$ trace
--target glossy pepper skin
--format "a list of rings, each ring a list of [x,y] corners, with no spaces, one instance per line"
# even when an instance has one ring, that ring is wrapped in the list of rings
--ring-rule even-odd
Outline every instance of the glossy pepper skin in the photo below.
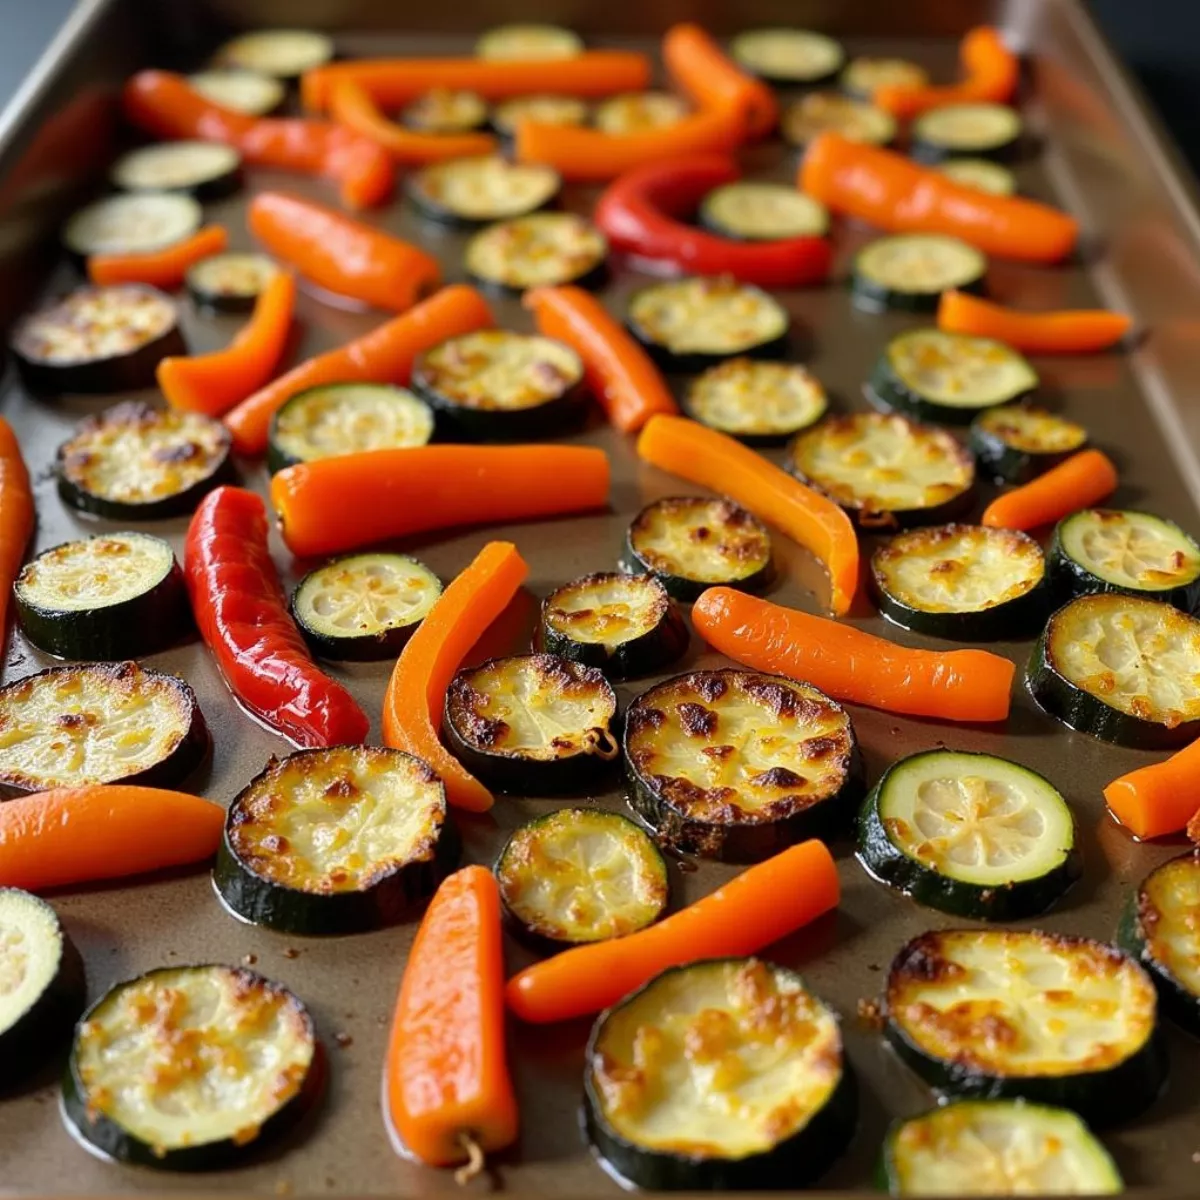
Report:
[[[369,730],[369,719],[345,689],[318,669],[288,612],[280,582],[268,548],[268,526],[265,504],[255,493],[236,487],[221,487],[206,496],[189,525],[185,547],[184,570],[197,625],[232,692],[248,710],[303,748],[364,742]]]

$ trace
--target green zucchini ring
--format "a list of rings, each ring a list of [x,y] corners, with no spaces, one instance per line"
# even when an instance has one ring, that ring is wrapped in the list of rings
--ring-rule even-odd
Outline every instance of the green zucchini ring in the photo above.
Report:
[[[716,188],[704,197],[697,214],[698,224],[719,235],[737,240],[753,241],[825,236],[829,228],[829,213],[820,202],[786,184],[752,181],[739,181]]]
[[[981,295],[985,290],[986,258],[979,250],[958,238],[935,234],[907,234],[874,239],[854,257],[850,289],[859,308],[877,312],[889,309],[917,312],[935,312],[942,294],[950,289]]]
[[[237,68],[214,68],[189,75],[186,80],[191,88],[207,99],[225,108],[252,116],[265,116],[281,108],[286,96],[286,87],[280,80],[260,72]]]
[[[581,126],[587,123],[589,116],[589,108],[586,102],[574,96],[548,94],[536,94],[516,97],[495,105],[492,110],[490,121],[492,127],[498,135],[504,138],[514,138],[519,123],[523,121],[560,126]]]
[[[218,312],[247,312],[253,309],[261,293],[279,271],[278,265],[266,255],[254,253],[222,253],[200,260],[189,269],[185,278],[185,285],[193,302],[197,307]]]
[[[1009,930],[961,929],[925,933],[905,944],[893,962],[887,978],[885,1036],[902,1060],[932,1087],[951,1096],[1022,1100],[1070,1108],[1093,1125],[1114,1125],[1133,1118],[1155,1101],[1166,1079],[1167,1057],[1158,1027],[1155,986],[1137,961],[1110,945],[1081,937]]]
[[[841,74],[839,82],[842,91],[853,98],[870,101],[878,89],[883,87],[924,88],[929,84],[929,75],[925,68],[914,62],[903,58],[859,56],[850,61]]]
[[[241,183],[241,158],[236,149],[223,143],[194,140],[182,140],[152,144],[130,151],[117,160],[110,173],[113,186],[128,192],[160,191],[185,193],[202,200],[215,200],[236,191]]]
[[[1088,442],[1088,432],[1083,426],[1044,409],[1029,405],[1004,405],[983,410],[971,423],[969,442],[982,472],[999,483],[1020,484],[1028,482],[1085,447]]]
[[[200,228],[203,218],[202,206],[193,196],[159,190],[114,194],[92,203],[74,214],[64,226],[61,237],[64,248],[81,267],[87,258],[94,255],[148,253],[164,249],[190,237]]]
[[[552,203],[561,189],[562,179],[553,168],[540,164],[514,164],[497,155],[453,159],[423,167],[409,176],[405,192],[413,205],[425,218],[452,226],[471,227],[527,215]]]
[[[490,29],[480,36],[475,45],[475,56],[489,60],[544,61],[573,58],[584,50],[583,40],[574,31],[557,25],[540,23],[512,23]]]
[[[1061,793],[1039,774],[1010,761],[975,752],[934,750],[911,755],[891,765],[867,797],[859,818],[857,856],[872,877],[934,909],[975,920],[1012,921],[1038,915],[1054,905],[1082,873],[1072,813]]]
[[[936,163],[958,155],[984,159],[1011,159],[1019,146],[1023,133],[1022,119],[1015,109],[1001,104],[977,102],[947,105],[923,113],[914,120],[910,129],[911,153],[918,161]]]
[[[734,357],[710,367],[689,384],[682,403],[687,415],[704,425],[751,445],[775,445],[814,425],[826,415],[828,398],[822,383],[801,364]]]
[[[302,750],[271,762],[230,804],[212,877],[221,902],[238,918],[282,932],[309,935],[342,935],[380,928],[410,918],[459,860],[459,836],[447,813],[444,785],[423,760],[396,749],[361,745]]]
[[[774,84],[790,86],[809,86],[827,82],[836,76],[845,63],[845,51],[839,42],[823,34],[807,30],[783,27],[774,27],[746,31],[733,38],[729,46],[730,55],[744,70]]]
[[[291,1128],[313,1107],[323,1088],[323,1062],[311,1015],[295,994],[249,970],[219,965],[162,968],[113,987],[86,1012],[77,1027],[62,1091],[62,1110],[67,1127],[87,1149],[116,1162],[177,1171],[202,1171],[237,1165]]]
[[[554,949],[622,937],[649,926],[664,913],[670,892],[666,862],[650,836],[629,818],[616,813],[589,808],[563,808],[525,823],[510,836],[496,863],[495,872],[506,913],[519,933],[535,945]]]
[[[781,118],[781,130],[785,141],[802,150],[824,132],[833,132],[849,140],[870,145],[884,146],[892,142],[897,135],[897,121],[889,112],[870,103],[832,91],[811,92],[786,107]]]
[[[592,123],[599,131],[616,136],[624,136],[663,129],[679,123],[689,114],[689,106],[683,98],[673,93],[664,91],[642,91],[615,95],[599,102],[593,110]]]
[[[841,706],[813,687],[778,676],[724,668],[676,676],[647,690],[630,706],[626,718],[624,760],[634,810],[656,831],[659,843],[675,851],[734,862],[756,861],[804,838],[836,834],[850,825],[862,796],[862,772],[850,718]]]
[[[1012,171],[999,163],[980,158],[965,157],[948,159],[937,165],[937,171],[959,184],[994,196],[1013,196],[1017,190],[1017,181]]]
[[[257,30],[239,35],[223,44],[214,57],[215,65],[225,68],[251,71],[278,79],[294,79],[331,61],[335,55],[334,41],[326,34],[314,30],[281,28]]]
[[[533,287],[569,285],[594,288],[604,281],[608,245],[604,235],[589,221],[578,214],[567,212],[543,212],[503,221],[485,228],[470,238],[464,250],[464,264],[469,277],[482,286],[518,294]]]
[[[857,1092],[835,1014],[790,970],[754,959],[717,959],[668,969],[600,1015],[593,1027],[586,1051],[584,1115],[585,1135],[611,1173],[626,1184],[652,1190],[731,1191],[804,1187],[816,1181],[847,1148],[857,1122]]]
[[[485,125],[488,114],[487,104],[483,97],[474,91],[463,89],[434,88],[421,94],[405,106],[400,115],[401,122],[409,128],[422,133],[448,135],[471,132]]]

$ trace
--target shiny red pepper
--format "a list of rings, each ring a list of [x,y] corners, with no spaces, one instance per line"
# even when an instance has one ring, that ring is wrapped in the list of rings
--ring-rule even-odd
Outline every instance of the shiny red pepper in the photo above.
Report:
[[[727,275],[746,283],[767,287],[797,287],[821,282],[827,277],[833,256],[829,242],[817,236],[744,243],[705,232],[679,219],[692,215],[703,196],[716,187],[736,181],[741,174],[734,160],[721,154],[652,164],[630,171],[616,180],[602,193],[593,218],[614,248],[625,251],[655,269],[702,275]]]
[[[247,709],[303,748],[363,742],[369,731],[369,719],[347,691],[318,669],[287,610],[280,581],[268,549],[268,525],[265,505],[259,495],[237,487],[220,487],[205,498],[192,519],[186,538],[184,568],[196,622],[230,689]]]

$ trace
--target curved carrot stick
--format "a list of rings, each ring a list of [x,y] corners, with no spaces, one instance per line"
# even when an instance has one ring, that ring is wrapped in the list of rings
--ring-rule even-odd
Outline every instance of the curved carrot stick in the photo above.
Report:
[[[15,579],[20,570],[28,544],[34,530],[35,508],[29,474],[15,434],[6,420],[0,416],[0,651],[5,640],[7,608]]]
[[[1027,531],[1051,524],[1074,512],[1101,502],[1114,492],[1118,484],[1116,468],[1103,452],[1095,448],[1080,451],[1029,483],[1001,494],[987,506],[980,522],[987,526]]]
[[[1153,838],[1177,832],[1187,827],[1200,810],[1200,739],[1165,760],[1130,772],[1113,780],[1103,789],[1106,803],[1113,816],[1138,838]]]
[[[993,338],[1021,351],[1036,354],[1083,354],[1108,349],[1120,341],[1132,327],[1132,319],[1126,315],[1106,310],[1067,310],[1047,312],[1021,312],[959,291],[949,291],[942,294],[937,313],[938,328],[948,332]]]
[[[222,225],[211,225],[202,228],[190,237],[161,249],[143,253],[89,255],[87,262],[87,274],[92,283],[99,285],[113,285],[127,283],[140,283],[171,291],[181,286],[190,267],[203,259],[224,251],[228,243],[228,233]]]
[[[917,87],[892,84],[877,88],[872,97],[873,103],[900,118],[910,118],[930,109],[951,104],[977,102],[1007,103],[1015,92],[1019,77],[1019,61],[1006,45],[999,30],[985,26],[970,30],[964,37],[960,47],[960,58],[963,70],[963,79],[954,85]]]

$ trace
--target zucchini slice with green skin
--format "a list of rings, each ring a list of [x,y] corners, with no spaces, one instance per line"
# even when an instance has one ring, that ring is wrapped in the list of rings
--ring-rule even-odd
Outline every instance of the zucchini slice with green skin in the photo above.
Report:
[[[805,838],[830,835],[849,827],[863,795],[862,772],[850,718],[841,706],[813,687],[783,677],[731,669],[680,674],[641,694],[628,710],[623,754],[633,808],[657,833],[659,843],[680,852],[736,862],[757,861]]]
[[[491,660],[461,671],[453,679],[446,693],[443,727],[447,745],[467,768],[498,788],[533,795],[551,795],[591,785],[596,778],[605,774],[621,751],[612,730],[617,713],[617,696],[600,670],[553,655],[538,653]]]
[[[581,126],[587,123],[589,116],[589,108],[586,102],[574,96],[548,94],[538,94],[516,97],[493,106],[490,121],[492,127],[503,139],[515,136],[518,124],[522,121],[561,126]]]
[[[1081,874],[1081,860],[1072,813],[1061,793],[1041,775],[1015,763],[989,755],[966,751],[934,750],[913,754],[891,765],[867,797],[859,818],[857,856],[870,875],[925,905],[958,916],[987,921],[1012,921],[1038,915],[1054,905]]]
[[[495,27],[481,35],[475,45],[475,56],[490,60],[541,61],[576,57],[584,48],[583,40],[572,30],[552,24],[532,23],[514,23]]]
[[[1055,530],[1049,554],[1050,580],[1064,597],[1105,592],[1139,596],[1169,603],[1187,613],[1193,613],[1200,604],[1200,545],[1176,524],[1152,514],[1128,510],[1085,509],[1062,519]]]
[[[886,86],[896,86],[908,88],[925,88],[929,83],[929,73],[920,65],[904,58],[859,56],[850,61],[840,75],[839,82],[842,91],[853,98],[870,101],[877,89]]]
[[[210,743],[208,730],[193,690],[184,680],[128,661],[53,668],[16,680],[0,688],[0,726],[5,732],[0,751],[0,797],[59,788],[114,783],[171,788],[179,786],[206,758]]]
[[[908,234],[874,239],[856,255],[852,267],[851,290],[857,305],[870,311],[893,309],[916,312],[935,312],[942,293],[951,289],[981,295],[985,290],[986,258],[979,250],[958,238],[935,234]]]
[[[459,158],[428,165],[409,176],[405,192],[415,208],[426,218],[452,226],[471,227],[527,215],[552,203],[563,186],[561,176],[551,167],[540,164],[514,164],[497,155]]]
[[[340,746],[299,751],[271,762],[231,803],[213,873],[214,887],[226,907],[238,918],[283,932],[307,935],[342,935],[380,928],[409,918],[458,862],[461,848],[457,832],[448,815],[443,784],[424,761],[397,749],[371,746]]]
[[[1038,387],[1038,377],[1026,358],[1000,341],[930,329],[919,329],[898,335],[889,342],[876,364],[867,388],[870,398],[885,407],[916,419],[955,425],[970,423],[980,410],[1014,403]]]
[[[167,1170],[198,1171],[234,1166],[292,1127],[313,1105],[323,1089],[323,1060],[310,1012],[293,993],[249,970],[216,964],[163,968],[116,985],[87,1010],[77,1027],[62,1091],[64,1120],[85,1148],[117,1162]]]
[[[175,192],[159,191],[143,191],[135,193],[115,194],[90,204],[69,219],[62,231],[62,241],[66,250],[78,261],[93,255],[143,253],[160,250],[186,239],[199,230],[203,217],[202,207],[194,197]]]
[[[731,1191],[802,1187],[815,1182],[847,1148],[857,1120],[857,1092],[836,1016],[791,970],[755,959],[714,959],[668,969],[600,1015],[588,1039],[584,1083],[584,1124],[586,1136],[609,1170],[622,1182],[650,1190]]]
[[[1143,967],[1116,947],[1086,938],[1029,931],[962,929],[924,933],[906,944],[892,963],[887,980],[885,1037],[904,1061],[931,1086],[951,1096],[1025,1100],[1070,1108],[1092,1124],[1114,1125],[1133,1118],[1154,1102],[1166,1079],[1168,1058],[1158,1029],[1155,988]]]
[[[1012,157],[1019,145],[1023,134],[1023,123],[1016,109],[1001,104],[976,102],[947,105],[927,111],[916,118],[910,129],[911,155],[919,161],[936,163],[959,155],[987,159],[1006,159]]]
[[[395,657],[440,596],[443,588],[437,576],[417,560],[395,553],[373,552],[343,556],[313,570],[303,578],[292,594],[290,612],[315,656],[341,661],[371,661]]]
[[[474,91],[462,89],[434,88],[416,97],[402,111],[400,117],[402,123],[411,129],[428,134],[456,134],[474,131],[485,125],[488,114],[487,104],[483,97]]]
[[[259,295],[278,272],[279,267],[273,260],[265,255],[253,253],[222,253],[204,259],[193,265],[186,274],[185,285],[192,300],[198,307],[221,312],[249,312],[255,305]]]
[[[1135,748],[1156,749],[1180,747],[1200,736],[1200,621],[1167,604],[1122,594],[1100,593],[1073,599],[1053,614],[1035,647],[1027,670],[1030,692],[1045,711],[1069,727],[1106,741]]]
[[[64,502],[79,510],[115,520],[157,520],[191,513],[206,493],[234,478],[231,435],[222,422],[198,413],[154,408],[140,402],[125,402],[83,421],[73,436],[58,448],[56,465],[59,493]]]
[[[253,116],[265,116],[280,108],[286,96],[286,86],[279,80],[262,72],[236,68],[216,68],[188,75],[187,83],[203,97],[227,109]]]
[[[689,113],[689,106],[683,98],[673,93],[664,91],[643,91],[615,95],[599,102],[593,110],[592,124],[601,131],[617,137],[663,129],[681,122]]]
[[[729,47],[730,55],[744,70],[772,83],[783,85],[813,85],[823,83],[836,76],[845,63],[845,51],[839,42],[823,34],[807,30],[783,27],[773,27],[745,31],[731,40]]]
[[[890,144],[897,135],[897,121],[889,112],[868,102],[851,98],[836,91],[821,91],[807,94],[786,107],[781,118],[781,131],[786,142],[803,150],[822,133],[833,132],[852,141],[881,146]]]
[[[647,833],[630,819],[617,813],[589,808],[563,808],[520,826],[509,838],[496,863],[495,872],[505,910],[520,933],[535,944],[553,949],[622,937],[649,926],[663,914],[669,898],[668,870],[663,856]]]
[[[305,72],[325,65],[335,57],[335,47],[331,37],[315,30],[281,28],[257,30],[240,35],[224,43],[216,53],[214,60],[219,67],[252,71],[278,79],[295,79]]]
[[[828,408],[828,399],[824,388],[814,375],[800,364],[734,357],[711,367],[691,382],[681,405],[692,419],[751,445],[778,445],[822,419]]]
[[[611,679],[622,679],[653,673],[678,659],[687,648],[689,637],[687,627],[660,580],[653,575],[604,572],[581,577],[551,592],[542,603],[538,639],[542,651],[600,669]]]
[[[5,1091],[37,1068],[69,1039],[70,1033],[86,1002],[83,962],[51,905],[33,895],[15,888],[0,888],[0,1090]]]
[[[241,158],[236,149],[223,143],[190,140],[150,144],[129,152],[118,159],[111,171],[110,177],[114,186],[128,192],[160,191],[185,193],[202,200],[215,200],[236,191],[241,183]]]
[[[496,223],[474,234],[464,248],[464,265],[469,276],[482,286],[518,294],[533,287],[571,285],[584,287],[597,286],[604,281],[608,244],[604,236],[591,222],[575,213],[542,212]]]
[[[987,159],[965,157],[948,159],[937,165],[938,171],[960,184],[995,196],[1012,196],[1018,191],[1015,175],[1005,166]]]
[[[765,525],[755,516],[727,498],[670,497],[648,504],[634,519],[627,532],[624,551],[625,565],[632,571],[645,571],[659,578],[669,595],[680,600],[693,600],[711,586],[727,586],[750,592],[761,590],[770,580],[772,567],[770,535]]]
[[[114,660],[153,654],[173,644],[191,625],[191,613],[182,573],[169,542],[143,533],[122,531],[69,542],[45,551],[24,566],[15,581],[14,596],[18,622],[27,639],[46,652],[75,660]]]
[[[767,182],[739,181],[716,188],[705,196],[697,215],[698,223],[716,234],[729,238],[752,241],[824,236],[829,230],[829,213],[820,202],[788,185]]]
[[[1105,1148],[1076,1113],[1059,1107],[1004,1100],[961,1100],[891,1124],[884,1143],[881,1167],[884,1189],[893,1197],[1051,1195],[1102,1195],[1122,1193],[1124,1185],[1118,1169]]]
[[[872,592],[880,613],[899,626],[938,637],[967,641],[1015,640],[1039,630],[1049,607],[1045,557],[1038,543],[1024,532],[980,526],[953,524],[905,530],[877,548],[872,556],[870,576]]]
[[[1088,432],[1083,426],[1044,409],[1029,405],[1005,405],[981,411],[971,424],[969,441],[983,473],[1000,483],[1023,484],[1063,461],[1088,444]]]

